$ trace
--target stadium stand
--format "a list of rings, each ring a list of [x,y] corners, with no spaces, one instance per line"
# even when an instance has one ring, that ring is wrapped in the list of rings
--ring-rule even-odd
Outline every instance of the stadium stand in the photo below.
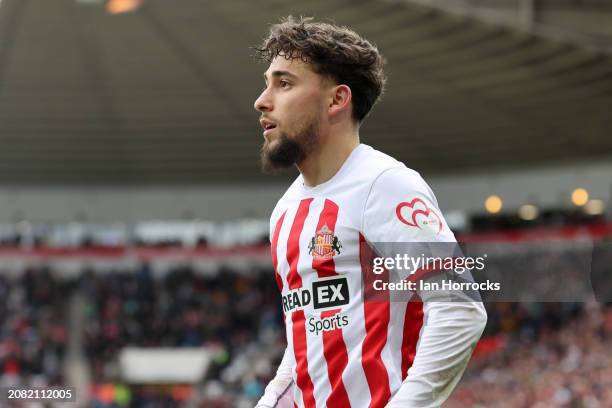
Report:
[[[284,330],[278,293],[271,268],[248,264],[228,266],[217,258],[213,267],[202,268],[201,261],[215,253],[209,250],[198,258],[188,251],[174,263],[160,263],[153,257],[134,266],[113,263],[93,268],[79,264],[76,270],[62,269],[62,263],[48,259],[20,273],[6,274],[0,279],[2,343],[0,362],[3,384],[64,384],[68,373],[64,367],[68,348],[79,348],[88,370],[87,406],[100,407],[142,406],[251,407],[273,374],[284,349]],[[606,407],[612,402],[609,387],[612,376],[607,350],[612,342],[612,307],[592,300],[587,302],[488,302],[487,307],[489,317],[487,327],[462,382],[446,407],[480,407],[484,406],[537,407],[569,406]],[[210,362],[203,377],[194,382],[139,383],[127,380],[120,353],[127,347],[154,350],[161,348],[188,349],[203,347],[211,354]],[[530,268],[537,264],[533,257],[544,254],[552,258],[543,263],[554,267],[564,264],[576,269],[576,251],[534,254],[529,252],[530,245],[522,245],[511,268]],[[609,245],[603,245],[596,264],[608,271],[612,254]],[[507,255],[490,259],[491,268],[496,268],[496,263],[508,265]],[[75,307],[81,312],[82,326],[68,316]],[[75,330],[82,331],[79,345],[69,344]],[[72,257],[82,251],[91,253],[91,248],[84,247],[67,254]],[[229,251],[222,255],[229,261],[233,253]],[[158,253],[164,253],[164,248],[152,247]],[[80,297],[82,302],[73,302],[74,297]]]
[[[68,328],[65,319],[68,307],[66,294],[70,292],[72,283],[58,277],[46,267],[27,268],[22,274],[15,276],[0,274],[0,387],[19,386],[39,387],[65,384],[63,365],[68,339]]]

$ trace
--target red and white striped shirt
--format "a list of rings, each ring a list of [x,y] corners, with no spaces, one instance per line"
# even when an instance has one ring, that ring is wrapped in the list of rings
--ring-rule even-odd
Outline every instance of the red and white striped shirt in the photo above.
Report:
[[[458,381],[486,322],[486,314],[481,303],[403,302],[364,302],[362,290],[362,251],[364,242],[455,242],[454,237],[438,208],[434,195],[419,174],[398,161],[362,143],[355,149],[332,179],[315,187],[306,187],[300,175],[276,205],[271,217],[271,250],[277,285],[281,291],[288,346],[275,378],[268,386],[257,407],[289,406],[294,407],[362,408],[369,407],[422,407],[439,406],[448,396]]]

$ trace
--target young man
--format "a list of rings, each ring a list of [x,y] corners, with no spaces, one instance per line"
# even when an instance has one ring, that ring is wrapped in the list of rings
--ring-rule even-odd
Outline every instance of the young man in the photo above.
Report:
[[[263,170],[267,172],[296,165],[301,173],[279,201],[272,214],[270,228],[272,259],[277,283],[282,295],[288,346],[275,377],[269,384],[257,407],[438,407],[449,395],[459,380],[487,320],[481,302],[376,302],[364,300],[362,274],[363,243],[398,242],[455,242],[454,238],[438,208],[436,198],[419,174],[398,161],[360,142],[358,128],[384,89],[383,60],[376,47],[348,28],[289,17],[271,27],[268,37],[257,50],[258,56],[271,63],[264,75],[266,86],[253,105],[261,114],[264,142],[261,153]]]

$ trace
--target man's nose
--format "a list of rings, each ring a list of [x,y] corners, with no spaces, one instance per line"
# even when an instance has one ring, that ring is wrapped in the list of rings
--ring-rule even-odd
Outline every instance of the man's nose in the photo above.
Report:
[[[255,110],[259,111],[260,112],[264,112],[271,111],[272,109],[272,104],[266,87],[255,102],[254,105]]]

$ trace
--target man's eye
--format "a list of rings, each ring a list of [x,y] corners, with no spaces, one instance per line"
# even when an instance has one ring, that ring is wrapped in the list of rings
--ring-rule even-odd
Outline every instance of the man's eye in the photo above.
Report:
[[[289,86],[290,85],[289,82],[283,80],[282,79],[279,83],[280,88],[284,88]]]

